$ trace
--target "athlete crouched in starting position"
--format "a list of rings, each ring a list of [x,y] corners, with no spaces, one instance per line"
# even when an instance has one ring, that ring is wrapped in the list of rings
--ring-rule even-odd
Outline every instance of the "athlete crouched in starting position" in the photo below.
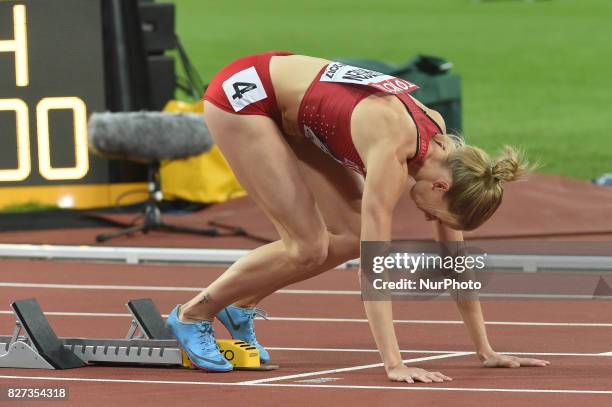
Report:
[[[463,144],[460,139],[446,134],[444,121],[439,113],[426,107],[408,94],[418,86],[404,80],[322,59],[283,52],[268,52],[239,59],[222,69],[212,81],[205,95],[205,120],[214,138],[240,182],[273,223],[281,239],[255,249],[235,263],[220,277],[194,298],[174,309],[168,319],[169,326],[196,366],[211,371],[228,371],[233,368],[218,351],[211,322],[216,316],[236,339],[247,341],[259,349],[262,363],[271,357],[256,339],[253,322],[259,301],[282,287],[317,275],[359,255],[360,241],[391,241],[392,213],[407,185],[412,185],[410,194],[416,205],[435,226],[436,240],[462,241],[462,231],[477,228],[495,212],[502,200],[502,182],[515,180],[528,173],[529,165],[509,146],[499,158],[492,159],[481,149]],[[443,374],[403,365],[394,329],[391,303],[387,301],[364,301],[365,311],[389,379],[396,381],[440,382],[451,379]],[[457,305],[484,367],[546,366],[547,361],[500,355],[494,351],[488,342],[479,301],[458,301]]]

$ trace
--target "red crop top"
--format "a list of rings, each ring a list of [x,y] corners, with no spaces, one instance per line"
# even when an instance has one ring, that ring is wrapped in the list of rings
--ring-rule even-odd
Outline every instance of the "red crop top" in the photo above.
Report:
[[[393,94],[401,100],[416,125],[417,131],[417,152],[411,160],[421,161],[425,156],[431,139],[434,135],[443,133],[441,129],[408,94],[419,87],[402,79],[365,69],[351,66],[336,62],[332,62],[324,67],[306,91],[300,106],[298,116],[298,125],[303,135],[341,164],[354,170],[365,176],[366,170],[352,141],[350,127],[351,115],[358,102],[374,93],[383,92]]]

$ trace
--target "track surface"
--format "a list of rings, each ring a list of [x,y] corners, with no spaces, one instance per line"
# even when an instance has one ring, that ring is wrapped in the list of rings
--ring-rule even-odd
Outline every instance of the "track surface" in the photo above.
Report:
[[[595,406],[612,406],[612,303],[587,301],[483,301],[490,339],[497,351],[533,354],[551,360],[553,364],[548,368],[481,369],[452,301],[398,301],[394,305],[397,330],[404,357],[410,364],[442,372],[454,378],[453,382],[441,384],[398,384],[387,381],[367,325],[360,300],[356,272],[352,270],[334,270],[314,279],[291,287],[269,298],[262,305],[273,318],[257,322],[258,338],[270,349],[274,362],[281,365],[281,369],[273,372],[238,372],[214,374],[176,369],[90,367],[75,370],[51,371],[5,369],[0,371],[0,386],[69,386],[70,400],[49,402],[53,406],[97,406],[145,404],[150,406],[197,405],[373,405],[409,403],[497,406],[537,405],[541,407],[570,405]],[[185,265],[132,265],[91,263],[3,260],[0,284],[0,332],[8,335],[12,330],[14,320],[8,305],[13,300],[36,296],[59,336],[82,336],[96,338],[122,338],[126,333],[130,320],[124,305],[131,298],[151,297],[165,314],[176,304],[185,301],[222,272],[222,268]],[[223,327],[217,326],[218,337],[227,337]],[[43,406],[48,403],[36,401],[32,405]]]

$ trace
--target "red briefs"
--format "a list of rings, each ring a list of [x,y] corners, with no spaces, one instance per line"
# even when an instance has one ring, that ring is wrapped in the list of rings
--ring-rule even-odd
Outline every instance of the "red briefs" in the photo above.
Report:
[[[248,115],[262,115],[272,118],[282,130],[282,121],[281,114],[278,108],[273,87],[270,76],[269,63],[272,56],[279,56],[292,55],[292,53],[284,51],[270,51],[264,53],[243,57],[229,64],[216,74],[207,88],[203,99],[212,103],[220,109],[233,113]]]
[[[411,160],[421,161],[425,157],[431,137],[443,133],[436,122],[427,115],[408,94],[419,87],[405,80],[377,72],[332,61],[322,69],[306,91],[299,108],[298,117],[300,132],[323,151],[343,165],[365,175],[366,171],[363,163],[356,150],[351,138],[350,123],[353,110],[360,101],[374,93],[381,92],[395,95],[405,106],[416,125],[417,131],[417,152]],[[222,69],[209,85],[204,98],[218,107],[231,113],[262,115],[272,118],[282,129],[282,117],[275,98],[269,71],[269,63],[271,56],[292,54],[284,51],[272,51],[239,59]]]

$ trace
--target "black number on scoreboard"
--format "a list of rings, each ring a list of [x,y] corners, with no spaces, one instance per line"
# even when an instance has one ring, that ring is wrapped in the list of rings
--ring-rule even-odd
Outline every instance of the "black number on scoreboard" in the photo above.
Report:
[[[235,82],[234,84],[233,82],[233,87],[236,93],[231,97],[234,99],[242,99],[243,95],[248,92],[257,88],[257,85],[253,83],[243,82]]]

